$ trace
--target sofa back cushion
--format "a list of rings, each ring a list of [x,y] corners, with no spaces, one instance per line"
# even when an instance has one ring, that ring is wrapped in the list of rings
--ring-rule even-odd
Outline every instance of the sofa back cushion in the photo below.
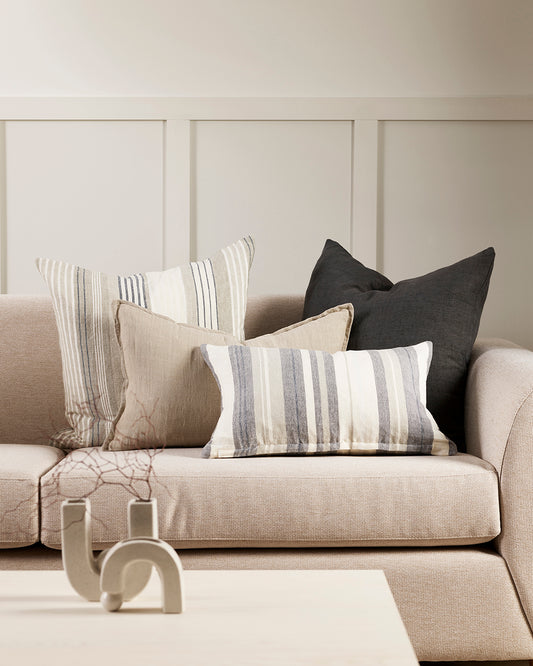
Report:
[[[47,296],[1,295],[0,300],[0,401],[3,415],[0,419],[0,443],[35,444],[47,444],[54,433],[66,427],[61,359],[57,329],[51,299]]]

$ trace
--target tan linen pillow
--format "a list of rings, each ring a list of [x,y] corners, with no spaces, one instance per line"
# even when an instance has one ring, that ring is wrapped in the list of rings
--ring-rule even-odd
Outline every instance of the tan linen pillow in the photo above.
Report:
[[[125,450],[169,446],[180,447],[204,445],[208,442],[220,415],[220,392],[214,379],[202,356],[200,345],[205,344],[224,346],[241,344],[235,337],[227,333],[176,322],[163,315],[156,314],[129,302],[117,301],[115,308],[115,324],[123,361],[124,381],[123,405],[115,423],[115,431],[112,440],[103,447],[109,450]],[[246,346],[297,348],[334,352],[346,350],[353,317],[353,305],[347,304],[332,308],[321,314],[273,333],[243,342]]]

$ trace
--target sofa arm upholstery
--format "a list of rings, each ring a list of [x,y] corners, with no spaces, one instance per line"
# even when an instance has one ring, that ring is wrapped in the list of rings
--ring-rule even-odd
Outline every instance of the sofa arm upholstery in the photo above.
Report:
[[[471,359],[467,384],[465,408],[465,426],[468,453],[478,456],[492,464],[498,473],[500,486],[501,533],[494,544],[506,561],[513,578],[525,612],[533,628],[533,352],[503,340],[483,339],[476,343]]]

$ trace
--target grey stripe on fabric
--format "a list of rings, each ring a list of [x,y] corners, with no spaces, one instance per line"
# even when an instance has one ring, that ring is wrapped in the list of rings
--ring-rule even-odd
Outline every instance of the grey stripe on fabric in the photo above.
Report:
[[[426,411],[421,404],[418,381],[420,371],[417,354],[413,347],[399,348],[394,350],[399,359],[403,381],[408,423],[408,432],[406,450],[424,453],[431,453],[434,435],[432,426]]]
[[[287,453],[302,453],[308,451],[308,430],[305,395],[305,386],[301,351],[283,348],[279,350],[281,360],[285,413],[285,423],[287,435]]]
[[[99,441],[99,431],[98,429],[99,419],[96,418],[98,414],[95,403],[95,396],[91,373],[89,349],[89,335],[87,329],[87,312],[86,275],[87,271],[78,267],[76,275],[78,300],[77,306],[78,316],[78,328],[82,362],[82,369],[86,394],[88,399],[87,406],[91,416],[90,425],[90,446],[94,445],[96,434],[96,441]]]
[[[322,413],[322,404],[318,368],[317,355],[316,351],[311,350],[309,353],[311,368],[314,398],[315,412],[315,419],[317,439],[317,451],[324,451],[324,439]]]
[[[368,353],[371,359],[373,365],[377,397],[379,426],[379,444],[387,443],[385,447],[379,447],[380,450],[388,450],[390,439],[390,409],[388,397],[388,391],[385,376],[385,371],[380,352],[373,350],[369,350]]]
[[[339,411],[338,402],[337,383],[333,357],[332,355],[326,352],[322,352],[324,361],[327,389],[328,410],[329,418],[329,445],[328,450],[333,451],[338,450],[340,445]]]
[[[203,321],[201,325],[204,327],[209,327],[208,318],[208,296],[206,286],[204,266],[203,262],[197,262],[196,266],[197,266],[198,281],[200,286],[202,304],[203,314]]]
[[[146,282],[145,275],[143,274],[139,274],[139,277],[141,281],[142,287],[142,293],[144,302],[143,305],[146,308],[150,308],[149,303],[147,295]]]
[[[129,287],[128,282],[126,278],[121,278],[124,290],[124,299],[131,302],[131,297],[129,291]]]
[[[207,309],[206,286],[204,278],[202,272],[203,262],[197,262],[198,280],[201,293],[201,297],[203,314],[203,320],[200,326],[208,327]]]
[[[197,283],[195,277],[194,268],[193,263],[189,263],[189,269],[191,274],[194,291],[196,306],[196,318],[194,323],[201,326],[200,319],[200,313],[199,296]]]
[[[203,263],[203,267],[205,275],[205,279],[207,295],[208,310],[209,316],[209,320],[208,327],[213,328],[215,324],[213,320],[213,312],[212,314],[213,306],[213,294],[210,286],[209,265],[205,260]]]
[[[213,266],[212,259],[207,259],[208,264],[211,272],[211,277],[213,284],[214,293],[213,294],[216,320],[213,324],[213,328],[218,329],[219,327],[219,322],[218,301],[216,279],[215,272]]]
[[[249,255],[249,258],[250,264],[253,259],[255,251],[255,246],[253,240],[250,236],[243,238],[245,244],[246,244]]]
[[[118,278],[119,294],[122,299],[136,304],[142,307],[147,307],[144,290],[144,279],[142,274],[135,274],[130,276]]]
[[[253,372],[250,348],[237,346],[229,346],[228,351],[232,369],[235,392],[235,407],[233,417],[233,433],[235,444],[236,456],[239,451],[244,449],[250,454],[254,454],[257,449],[257,440],[255,424],[254,392],[253,383]]]

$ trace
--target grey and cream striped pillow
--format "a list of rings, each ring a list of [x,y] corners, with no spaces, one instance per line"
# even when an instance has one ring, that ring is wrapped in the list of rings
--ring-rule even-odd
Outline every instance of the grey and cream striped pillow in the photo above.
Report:
[[[104,445],[112,435],[113,423],[121,405],[123,379],[120,350],[115,333],[113,302],[118,299],[126,300],[181,322],[227,332],[243,340],[249,270],[254,256],[254,244],[249,236],[219,251],[211,258],[160,272],[139,273],[125,277],[94,272],[63,262],[39,258],[37,266],[50,290],[57,322],[62,359],[67,421],[72,428],[55,434],[52,444],[68,449]]]
[[[382,453],[454,455],[457,448],[440,430],[426,407],[426,379],[432,357],[432,342],[424,342],[410,347],[380,350],[338,352],[334,353],[296,349],[278,349],[255,347],[201,345],[202,353],[213,373],[221,390],[222,412],[210,441],[203,449],[203,457],[219,458],[283,454],[369,454]]]

